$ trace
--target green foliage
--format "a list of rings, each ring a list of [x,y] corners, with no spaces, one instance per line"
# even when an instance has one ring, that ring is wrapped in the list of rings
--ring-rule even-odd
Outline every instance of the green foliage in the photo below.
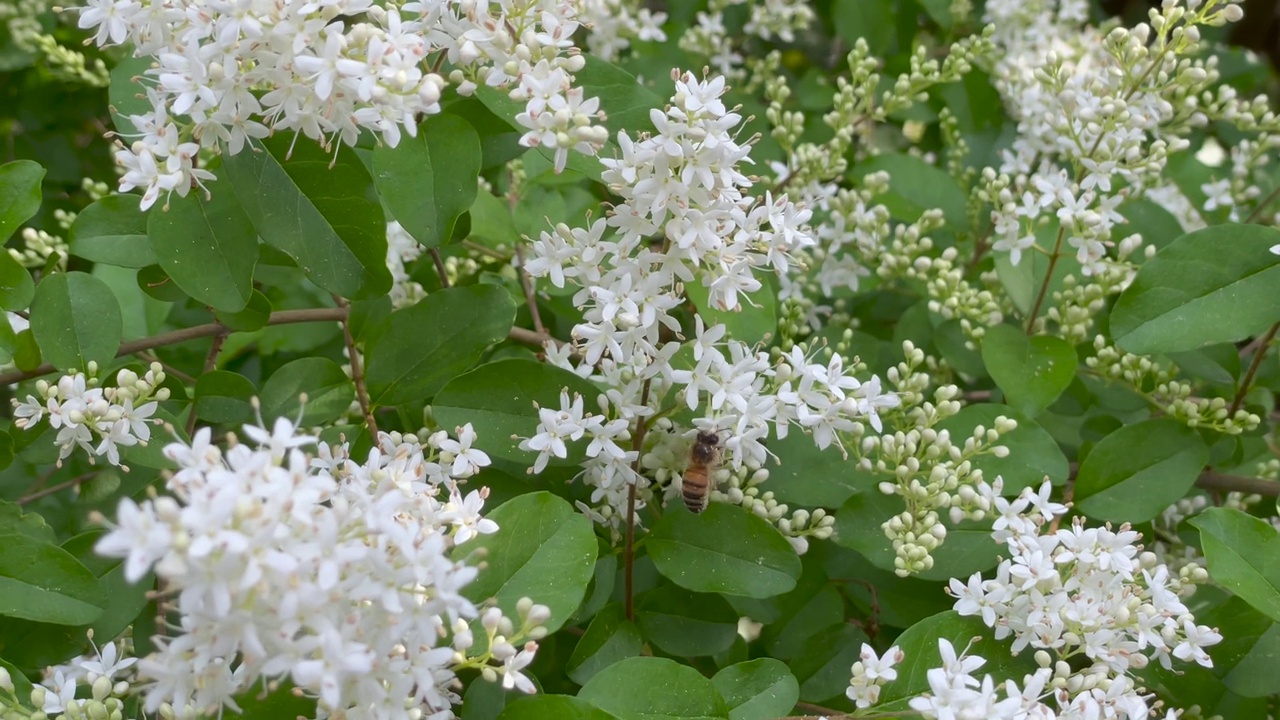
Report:
[[[792,588],[800,574],[800,563],[794,551],[773,526],[740,508],[714,503],[704,512],[697,515],[673,508],[653,527],[648,540],[648,552],[659,572],[678,586],[697,592],[713,592],[752,598],[765,598],[784,593]]]

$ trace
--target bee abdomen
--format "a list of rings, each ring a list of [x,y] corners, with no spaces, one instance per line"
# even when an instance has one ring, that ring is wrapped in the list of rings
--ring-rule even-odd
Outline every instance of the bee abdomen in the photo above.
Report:
[[[706,509],[708,498],[708,477],[705,473],[695,472],[686,472],[682,480],[682,495],[687,508],[693,513],[700,513]]]

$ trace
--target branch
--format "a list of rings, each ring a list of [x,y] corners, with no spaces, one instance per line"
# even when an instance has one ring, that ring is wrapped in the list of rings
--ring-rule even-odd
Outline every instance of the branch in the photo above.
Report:
[[[116,357],[124,357],[150,350],[201,338],[230,335],[236,330],[217,322],[177,330],[123,343],[119,347]],[[311,322],[342,322],[348,315],[346,308],[309,308],[273,312],[265,325],[269,326]],[[58,372],[52,364],[46,363],[28,371],[18,370],[0,373],[0,386],[9,385]],[[541,348],[546,341],[555,339],[524,328],[513,327],[507,336],[511,340]]]
[[[1231,404],[1229,413],[1232,418],[1241,407],[1264,358],[1271,342],[1280,330],[1280,322],[1271,326],[1264,336],[1250,345],[1257,344],[1257,349],[1243,379]]]
[[[343,334],[351,368],[351,373],[358,400],[366,425],[371,437],[376,443],[379,436],[378,428],[373,413],[362,369],[361,358],[350,329],[349,319],[344,319],[342,323]],[[349,308],[346,300],[334,295],[335,302],[344,309]]]

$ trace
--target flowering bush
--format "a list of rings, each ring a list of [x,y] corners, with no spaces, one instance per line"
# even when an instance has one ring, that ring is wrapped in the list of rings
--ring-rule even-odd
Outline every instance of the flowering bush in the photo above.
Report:
[[[1265,719],[1280,693],[1270,662],[1280,610],[1276,341],[1280,325],[1280,130],[1274,69],[1227,40],[1245,11],[1227,0],[1167,0],[1143,15],[1112,17],[1088,0],[699,0],[91,0],[70,9],[27,0],[1,12],[0,53],[32,108],[7,145],[19,158],[0,166],[0,274],[0,371],[14,410],[0,444],[0,710],[2,718],[465,718],[469,720],[860,717]],[[40,129],[67,91],[89,97]]]

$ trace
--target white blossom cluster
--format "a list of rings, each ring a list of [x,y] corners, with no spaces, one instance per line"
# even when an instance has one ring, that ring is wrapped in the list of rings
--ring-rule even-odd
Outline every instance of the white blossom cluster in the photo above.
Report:
[[[91,361],[88,375],[79,372],[61,377],[55,385],[41,379],[35,384],[38,396],[28,395],[24,401],[13,400],[15,427],[28,431],[45,419],[57,434],[53,442],[59,447],[58,466],[78,447],[87,452],[91,463],[101,456],[111,465],[121,466],[121,448],[147,444],[151,436],[152,417],[161,401],[169,399],[169,389],[160,387],[166,376],[160,364],[154,362],[141,377],[127,367],[117,372],[115,387],[101,387],[94,376],[98,365]]]
[[[1057,714],[1044,717],[1146,717],[1146,703],[1129,673],[1155,660],[1170,669],[1173,659],[1213,667],[1205,648],[1223,639],[1214,629],[1199,624],[1180,597],[1208,578],[1204,570],[1188,564],[1175,574],[1137,543],[1141,536],[1126,525],[1118,529],[1086,527],[1081,517],[1060,528],[1053,524],[1068,508],[1050,499],[1051,486],[1047,481],[1036,491],[1029,488],[1013,501],[1000,497],[1000,479],[991,486],[983,484],[980,489],[996,510],[993,537],[1007,547],[1010,557],[1001,561],[990,580],[976,573],[965,582],[952,578],[950,588],[958,614],[979,617],[999,641],[1011,637],[1014,654],[1031,647],[1042,670],[1034,684],[1037,694],[1048,686],[1056,696]]]
[[[1161,8],[1149,11],[1150,22],[1106,32],[1085,24],[1089,4],[1082,0],[1038,1],[1001,0],[986,4],[985,19],[996,27],[995,40],[1004,50],[992,78],[1019,130],[1000,167],[985,171],[986,199],[994,203],[994,250],[1006,252],[1016,265],[1025,251],[1037,246],[1036,230],[1052,222],[1058,229],[1056,241],[1039,249],[1056,254],[1069,245],[1086,276],[1102,272],[1111,261],[1108,252],[1114,227],[1127,221],[1117,210],[1124,200],[1141,195],[1146,188],[1166,185],[1161,176],[1169,155],[1190,146],[1184,135],[1192,128],[1206,125],[1217,105],[1210,90],[1217,79],[1216,58],[1196,59],[1200,27],[1238,21],[1243,13],[1237,4],[1220,0],[1165,1]],[[1229,184],[1211,195],[1211,205],[1233,205]]]
[[[662,27],[667,19],[667,13],[652,10],[641,0],[577,0],[579,22],[590,30],[587,36],[587,48],[593,56],[612,62],[635,41],[650,42],[665,42],[667,37]]]
[[[412,279],[406,266],[419,258],[423,251],[422,246],[396,221],[390,221],[387,226],[387,238],[388,244],[386,264],[392,275],[393,283],[389,296],[394,310],[412,306],[425,297],[426,291],[421,285]]]
[[[723,77],[704,80],[672,73],[677,89],[666,111],[651,111],[657,134],[636,139],[619,132],[620,159],[604,160],[604,179],[621,200],[606,217],[580,229],[561,224],[535,241],[525,268],[533,277],[547,277],[556,287],[578,286],[573,301],[585,317],[573,330],[574,344],[547,348],[548,359],[604,387],[597,414],[586,409],[584,399],[563,395],[559,409],[542,408],[539,426],[520,447],[540,453],[532,471],[540,471],[552,457],[567,457],[567,442],[590,437],[584,481],[597,488],[592,500],[612,509],[593,515],[615,521],[632,482],[643,490],[649,482],[632,465],[653,469],[665,463],[638,456],[662,444],[661,433],[650,433],[647,447],[623,448],[634,422],[683,408],[695,414],[691,424],[703,431],[721,434],[730,466],[764,462],[768,454],[763,442],[773,428],[776,437],[784,437],[793,422],[812,433],[821,448],[839,443],[837,432],[852,431],[864,419],[879,427],[876,409],[897,406],[897,397],[881,392],[878,377],[863,384],[852,376],[839,357],[815,364],[800,347],[775,363],[768,353],[727,338],[724,324],[707,326],[699,315],[689,344],[678,342],[682,328],[675,311],[686,302],[685,288],[695,283],[705,287],[709,304],[723,311],[740,311],[749,294],[762,289],[756,271],[787,272],[793,251],[813,243],[806,225],[810,212],[768,192],[760,199],[745,194],[753,183],[737,167],[748,159],[750,146],[738,143],[732,133],[742,119],[720,100],[726,89]],[[692,434],[687,425],[675,432],[686,451]],[[687,346],[688,358],[675,358]]]
[[[94,655],[75,658],[64,664],[46,668],[43,682],[33,685],[29,699],[18,697],[9,672],[0,665],[0,709],[6,719],[36,720],[121,717],[130,691],[137,659],[129,655],[122,640],[119,649],[114,641],[95,648]],[[83,687],[89,690],[88,697],[77,697],[77,691]],[[89,635],[92,642],[92,630]]]
[[[706,58],[717,73],[738,81],[746,76],[747,56],[740,51],[747,38],[790,43],[796,41],[796,32],[804,32],[816,17],[809,0],[711,0],[706,10],[697,12],[694,25],[680,37],[679,46],[683,50]],[[747,20],[740,32],[732,32],[726,24],[725,12],[729,7],[748,5]]]
[[[905,655],[898,646],[893,646],[878,656],[870,645],[863,643],[858,660],[852,665],[850,686],[846,691],[847,697],[854,702],[857,708],[861,709],[869,707],[878,703],[882,686],[897,679],[898,674],[895,666],[904,659]]]
[[[910,708],[927,720],[950,720],[954,718],[986,718],[990,720],[1092,720],[1100,717],[1115,720],[1146,720],[1151,717],[1151,710],[1142,696],[1115,684],[1108,688],[1095,687],[1076,695],[1070,688],[1070,668],[1066,662],[1059,662],[1052,668],[1042,668],[1024,677],[1021,684],[1010,678],[997,684],[989,674],[978,678],[973,674],[987,662],[985,658],[969,654],[967,650],[958,654],[949,640],[940,637],[938,644],[942,666],[927,670],[926,677],[931,690],[909,701]],[[1177,720],[1178,712],[1169,709],[1163,720]]]
[[[363,463],[347,456],[345,447],[320,446],[318,457],[311,458],[301,449],[315,443],[282,417],[269,429],[247,425],[243,430],[251,445],[231,441],[225,451],[212,443],[209,428],[198,431],[191,444],[168,444],[164,453],[180,468],[166,479],[171,496],[153,497],[139,505],[127,497],[120,502],[116,522],[95,547],[101,555],[125,558],[125,577],[134,582],[153,571],[180,620],[137,665],[148,711],[191,711],[213,715],[237,707],[233,697],[262,681],[286,678],[319,702],[320,717],[372,718],[453,717],[455,671],[473,666],[510,688],[534,689],[521,670],[531,662],[548,610],[522,601],[518,628],[494,608],[482,612],[460,593],[478,572],[468,560],[451,560],[451,551],[477,535],[498,530],[482,513],[485,491],[462,492],[457,484],[490,463],[487,455],[471,446],[476,436],[469,425],[460,429],[456,441],[440,431],[421,444],[416,437],[384,434]],[[489,637],[481,655],[467,655],[475,641],[466,621],[479,617]]]
[[[90,0],[80,13],[79,27],[96,31],[94,41],[101,46],[132,43],[137,56],[155,60],[142,77],[151,110],[128,118],[140,134],[115,154],[124,171],[119,189],[143,188],[142,209],[175,190],[180,196],[213,177],[196,165],[198,151],[223,144],[234,155],[248,142],[281,130],[301,133],[329,148],[334,140],[354,146],[362,130],[374,131],[393,148],[405,133],[414,136],[420,116],[439,112],[441,92],[452,83],[461,94],[471,94],[480,85],[507,90],[511,98],[527,104],[517,119],[527,130],[521,143],[555,149],[557,170],[565,166],[570,148],[593,155],[607,139],[605,129],[593,124],[600,117],[598,102],[573,85],[573,76],[585,63],[571,39],[579,25],[573,0],[422,0],[383,2],[357,0]]]

